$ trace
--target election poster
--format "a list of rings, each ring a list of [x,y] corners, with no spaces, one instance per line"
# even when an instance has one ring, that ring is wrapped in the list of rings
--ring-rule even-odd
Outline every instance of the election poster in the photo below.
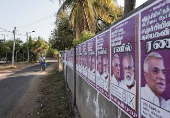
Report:
[[[82,78],[86,80],[88,80],[87,66],[87,60],[88,54],[87,56],[88,50],[88,41],[86,41],[82,43]]]
[[[102,95],[103,95],[108,99],[110,99],[109,88],[109,60],[110,62],[109,54],[109,50],[110,50],[109,46],[110,30],[107,30],[105,31],[100,34],[96,36],[96,49],[97,47],[96,51],[97,55],[96,62],[97,67],[96,74],[96,87],[98,91],[102,93]]]
[[[141,88],[140,92],[141,92],[140,96],[141,100],[141,116],[147,118],[169,118],[170,116],[170,91],[169,93],[170,87],[170,34],[170,0],[157,0],[149,6],[145,8],[141,11],[140,18],[140,28],[139,32],[140,36],[140,41],[141,61],[140,65],[141,73]]]
[[[67,59],[67,63],[68,67],[72,69],[73,71],[73,47],[72,49],[68,51]]]
[[[77,71],[78,75],[82,77],[82,44],[80,44],[76,47],[78,47],[78,52],[77,57],[78,55],[78,61],[77,59],[78,63],[78,70]],[[77,63],[77,62],[76,61],[76,63]]]
[[[88,80],[89,84],[93,86],[95,89],[96,87],[96,79],[95,75],[96,67],[96,59],[95,61],[96,57],[95,59],[96,55],[96,37],[94,37],[89,40],[88,41]]]
[[[139,117],[138,116],[138,111],[137,107],[138,103],[138,93],[137,95],[138,89],[138,77],[136,76],[138,72],[137,70],[138,70],[136,62],[136,58],[137,54],[135,56],[135,51],[139,50],[138,49],[136,45],[138,40],[138,34],[137,36],[138,28],[138,15],[134,15],[128,18],[127,18],[115,25],[110,28],[110,41],[110,56],[110,68],[111,66],[110,73],[110,91],[111,101],[115,104],[121,109],[129,116],[135,118]]]
[[[66,53],[66,66],[68,66],[68,62],[69,58],[68,60],[69,56],[69,49]]]
[[[79,50],[79,46],[80,45],[76,46],[76,72],[78,75],[79,71],[78,72],[79,69],[79,52],[78,48]]]

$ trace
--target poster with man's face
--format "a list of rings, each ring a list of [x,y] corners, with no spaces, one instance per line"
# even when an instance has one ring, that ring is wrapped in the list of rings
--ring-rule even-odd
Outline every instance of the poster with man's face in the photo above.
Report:
[[[138,80],[135,75],[136,75],[137,70],[135,67],[136,63],[135,58],[135,51],[137,51],[137,49],[135,45],[135,42],[137,42],[137,36],[136,32],[138,32],[137,25],[138,27],[138,15],[134,15],[113,26],[110,30],[111,30],[110,39],[111,39],[110,44],[111,44],[110,49],[111,60],[110,67],[111,67],[110,71],[111,75],[110,79],[110,83],[111,101],[124,111],[125,111],[125,113],[131,117],[137,118],[138,117],[137,106],[138,102],[137,97],[136,91],[137,93],[137,88]]]
[[[97,57],[96,59],[97,63],[96,61],[97,66],[96,75],[97,88],[105,97],[109,99],[110,98],[109,91],[109,59],[110,61],[109,54],[109,39],[110,33],[109,35],[110,31],[108,30],[96,36],[96,51]]]
[[[80,46],[76,46],[76,72],[78,75],[79,65],[79,49],[78,51],[79,47]]]
[[[67,59],[67,63],[68,67],[72,69],[73,71],[73,47],[72,49],[68,51]]]
[[[170,116],[170,91],[169,93],[170,85],[170,61],[169,63],[170,55],[170,5],[170,1],[168,0],[157,0],[150,6],[142,10],[140,16],[140,37],[141,49],[140,47],[141,53],[141,67],[140,65],[141,71],[141,92],[140,96],[141,100],[141,116],[146,117],[154,117],[169,118]]]
[[[89,60],[87,60],[88,56],[87,53],[88,55],[88,41],[86,41],[82,43],[82,75],[83,79],[87,80],[88,82],[88,74],[87,69],[88,65],[87,61]]]
[[[96,69],[95,68],[95,64],[96,60],[95,62],[96,52],[96,37],[94,37],[89,40],[88,41],[88,78],[90,85],[91,85],[96,88],[96,82],[95,71]]]
[[[77,59],[78,62],[78,69],[75,70],[77,70],[77,74],[81,76],[82,76],[82,44],[80,44],[77,46],[78,50],[77,48],[78,52],[77,50],[78,54],[77,53],[78,61]],[[77,63],[77,62],[76,61],[76,63]]]

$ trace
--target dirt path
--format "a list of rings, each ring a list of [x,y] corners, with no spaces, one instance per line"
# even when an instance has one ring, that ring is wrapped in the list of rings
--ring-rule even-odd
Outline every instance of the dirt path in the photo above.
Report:
[[[46,76],[47,74],[48,76],[48,72],[52,70],[56,65],[55,63],[54,65],[52,65],[47,69],[46,70],[46,71],[41,73],[41,75],[37,76],[33,79],[32,79],[30,87],[26,93],[22,98],[19,103],[14,109],[13,111],[9,116],[9,118],[26,118],[35,117],[32,114],[32,113],[34,110],[34,108],[39,107],[39,104],[35,102],[37,97],[38,94],[39,96],[39,85],[42,80],[42,78]]]

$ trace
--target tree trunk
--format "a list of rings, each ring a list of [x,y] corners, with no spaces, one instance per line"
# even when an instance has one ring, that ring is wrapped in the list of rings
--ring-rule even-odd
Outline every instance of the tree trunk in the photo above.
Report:
[[[134,9],[135,9],[136,4],[136,0],[124,0],[124,16],[128,13]]]

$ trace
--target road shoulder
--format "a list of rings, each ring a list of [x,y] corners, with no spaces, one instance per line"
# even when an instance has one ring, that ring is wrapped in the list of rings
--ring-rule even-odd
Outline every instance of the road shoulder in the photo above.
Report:
[[[47,71],[41,73],[41,75],[37,76],[33,79],[32,80],[29,88],[25,95],[23,96],[18,105],[17,105],[9,116],[9,118],[29,118],[31,117],[31,113],[34,109],[34,108],[38,107],[39,104],[35,102],[38,94],[39,94],[39,87],[38,89],[40,82],[43,80],[41,79],[48,75],[48,71],[49,72],[57,65],[55,64],[52,65],[48,67],[49,68],[45,70]]]

